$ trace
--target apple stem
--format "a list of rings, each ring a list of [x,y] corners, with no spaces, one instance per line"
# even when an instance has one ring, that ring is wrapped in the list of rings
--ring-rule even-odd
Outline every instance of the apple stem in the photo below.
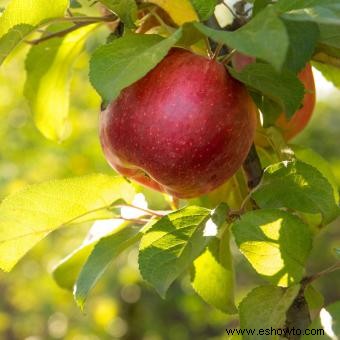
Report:
[[[227,65],[230,61],[232,57],[236,52],[236,49],[234,49],[231,51],[221,59],[221,63],[224,63],[222,64]]]
[[[214,55],[214,53],[212,51],[210,43],[208,38],[206,37],[205,36],[205,41],[208,55],[210,59],[213,59]]]
[[[223,44],[218,44],[218,46],[216,48],[214,53],[213,54],[212,59],[215,60],[219,57],[220,54],[223,47]]]
[[[248,182],[248,188],[251,190],[255,188],[260,182],[262,178],[263,172],[262,166],[254,144],[252,144],[251,148],[245,161],[243,164],[243,168],[246,174]]]

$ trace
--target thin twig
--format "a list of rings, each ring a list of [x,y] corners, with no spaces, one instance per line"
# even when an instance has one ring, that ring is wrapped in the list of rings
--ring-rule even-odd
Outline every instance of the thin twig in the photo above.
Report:
[[[55,23],[66,22],[70,22],[74,23],[74,25],[66,29],[53,33],[49,34],[38,39],[26,41],[25,42],[31,45],[36,45],[50,39],[57,37],[62,37],[84,26],[102,22],[112,22],[118,20],[116,16],[110,15],[109,16],[99,17],[71,17],[57,18],[44,24],[35,31],[41,31],[41,27]]]
[[[236,49],[233,49],[232,51],[222,58],[220,62],[224,64],[225,65],[227,65],[230,61],[233,56],[236,52]]]
[[[302,282],[304,286],[305,286],[320,278],[321,277],[336,271],[339,270],[340,270],[340,261],[330,267],[324,270],[314,274],[310,276],[305,278]]]
[[[263,171],[260,160],[258,155],[254,143],[251,147],[247,157],[244,163],[243,164],[243,168],[247,176],[248,180],[248,188],[251,190],[255,188],[260,182],[263,174]]]
[[[223,44],[219,43],[214,52],[213,55],[212,59],[215,60],[216,60],[218,56],[219,56],[221,51],[223,47]]]
[[[162,27],[166,29],[168,33],[172,34],[173,33],[169,27],[170,27],[170,26],[166,24],[162,18],[157,14],[156,9],[152,9],[150,12],[156,19],[160,24]]]
[[[234,17],[234,18],[238,18],[238,17],[232,8],[227,4],[223,1],[222,2],[222,3],[230,12]]]
[[[69,8],[67,10],[68,15],[71,17],[73,17],[73,14]]]
[[[59,37],[63,37],[68,34],[80,28],[88,25],[93,24],[92,22],[90,23],[78,23],[66,29],[53,33],[49,34],[37,39],[25,41],[27,43],[31,45],[36,45],[53,38]]]
[[[78,16],[68,17],[56,18],[44,24],[45,27],[47,24],[65,22],[71,22],[75,23],[80,22],[105,22],[109,22],[117,20],[117,16],[113,15],[109,14],[111,15],[101,16]]]
[[[132,208],[138,210],[139,210],[148,214],[149,215],[155,216],[158,217],[162,217],[166,216],[166,215],[171,212],[161,211],[157,211],[143,208],[136,206],[132,204],[120,204],[116,205],[112,205],[112,207],[117,208],[126,208],[124,207]]]
[[[206,36],[205,39],[204,38],[206,44],[207,52],[210,59],[214,58],[213,57],[213,54],[210,43],[209,44],[209,40]]]

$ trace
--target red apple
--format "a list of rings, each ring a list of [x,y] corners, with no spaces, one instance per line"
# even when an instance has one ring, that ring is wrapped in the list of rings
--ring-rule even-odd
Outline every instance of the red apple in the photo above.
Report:
[[[288,120],[284,114],[282,114],[277,118],[276,124],[282,131],[283,135],[286,140],[290,140],[305,128],[309,121],[311,117],[314,110],[316,101],[315,98],[315,84],[311,66],[310,64],[307,64],[305,68],[299,73],[299,79],[303,84],[305,88],[305,95],[303,100],[302,107]]]
[[[243,85],[231,77],[222,64],[182,49],[172,49],[168,55],[152,70],[143,78],[122,91],[119,97],[101,113],[100,130],[101,143],[107,159],[111,166],[124,176],[157,190],[168,193],[179,198],[189,198],[199,196],[216,188],[233,175],[242,164],[246,157],[252,143],[256,126],[256,108]]]
[[[255,62],[256,60],[256,58],[242,54],[238,52],[237,52],[233,55],[232,60],[233,67],[237,70],[236,71],[240,72],[248,65]]]
[[[315,104],[315,85],[311,65],[308,63],[304,69],[300,72],[298,76],[300,80],[303,84],[305,88],[305,95],[303,100],[302,107],[288,120],[284,113],[280,114],[275,124],[282,132],[285,140],[289,140],[295,136],[305,128],[309,121],[311,117],[314,110]],[[250,57],[237,52],[233,56],[232,62],[234,67],[237,71],[241,71],[248,65],[255,62],[255,58]]]

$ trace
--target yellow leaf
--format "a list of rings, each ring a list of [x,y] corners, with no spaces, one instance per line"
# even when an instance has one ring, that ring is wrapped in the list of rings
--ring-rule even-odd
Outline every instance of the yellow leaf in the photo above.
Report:
[[[109,218],[113,215],[105,208],[120,198],[130,203],[135,195],[134,188],[122,177],[114,177],[98,174],[52,181],[30,186],[4,199],[0,205],[0,270],[10,271],[17,262],[34,246],[47,235],[58,228],[76,223],[97,219]]]
[[[187,22],[198,21],[198,17],[192,5],[189,0],[149,0],[146,2],[152,3],[157,5],[167,12],[176,24],[181,25]]]
[[[82,51],[89,33],[98,25],[94,24],[79,29],[69,34],[65,37],[52,39],[31,48],[26,62],[27,78],[24,92],[33,113],[36,125],[45,137],[52,140],[60,142],[64,140],[68,135],[68,126],[67,121],[69,110],[69,95],[73,64]]]

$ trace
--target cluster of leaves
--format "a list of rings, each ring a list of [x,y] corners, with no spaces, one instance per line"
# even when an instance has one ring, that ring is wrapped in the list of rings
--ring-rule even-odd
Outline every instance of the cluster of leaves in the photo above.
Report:
[[[171,284],[185,272],[190,271],[193,289],[207,302],[226,313],[232,314],[237,312],[234,299],[234,272],[230,242],[233,237],[238,248],[258,274],[268,281],[269,285],[257,287],[247,295],[238,307],[241,328],[283,327],[293,301],[302,296],[311,305],[316,305],[310,278],[305,278],[305,264],[311,251],[313,240],[319,230],[339,216],[339,193],[327,163],[311,151],[299,149],[293,150],[274,139],[275,152],[267,151],[269,162],[260,185],[250,192],[244,190],[239,199],[223,197],[213,206],[205,207],[203,199],[174,212],[154,211],[132,205],[137,189],[123,178],[95,175],[34,185],[5,199],[0,206],[0,268],[8,272],[36,244],[54,230],[86,221],[102,219],[119,219],[120,223],[109,232],[88,238],[84,244],[67,257],[54,271],[54,278],[61,287],[73,290],[76,302],[83,308],[88,293],[116,256],[134,244],[139,243],[139,266],[142,277],[164,297]],[[265,124],[270,125],[281,111],[290,118],[300,106],[304,95],[304,89],[296,75],[311,60],[335,85],[339,85],[340,40],[337,34],[340,24],[340,4],[334,0],[265,1],[254,0],[252,14],[244,12],[245,25],[235,31],[219,30],[209,27],[204,23],[216,10],[217,1],[150,0],[146,1],[101,0],[109,14],[99,17],[65,14],[67,9],[72,11],[82,5],[79,1],[12,0],[0,18],[0,63],[20,42],[28,40],[31,45],[26,61],[27,78],[24,91],[32,110],[37,127],[49,139],[61,141],[65,138],[65,122],[68,113],[70,80],[73,63],[83,50],[89,37],[104,23],[117,28],[122,21],[125,27],[123,36],[110,35],[108,42],[98,47],[93,54],[90,64],[90,81],[105,102],[113,101],[122,90],[142,77],[160,62],[174,46],[184,47],[203,54],[207,53],[204,43],[207,39],[227,46],[230,52],[237,51],[256,58],[256,62],[239,72],[227,65],[231,75],[246,84],[263,113]],[[148,16],[152,16],[159,7],[166,11],[172,23],[162,22],[148,34],[136,33]],[[139,212],[138,217],[123,217],[126,206]],[[335,316],[340,308],[338,304],[329,308]],[[244,176],[241,171],[235,177]]]

